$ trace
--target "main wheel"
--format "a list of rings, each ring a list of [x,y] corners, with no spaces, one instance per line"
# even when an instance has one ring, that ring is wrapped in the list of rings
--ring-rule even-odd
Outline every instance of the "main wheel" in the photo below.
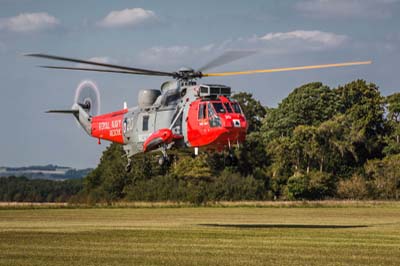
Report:
[[[233,154],[229,154],[229,155],[225,157],[225,165],[228,166],[236,166],[238,164],[238,160],[236,156]]]
[[[125,169],[127,173],[130,173],[132,169],[132,165],[131,164],[127,164],[129,165],[126,165]]]
[[[160,156],[160,158],[158,160],[159,165],[162,166],[165,164],[165,160],[166,161],[164,156]]]

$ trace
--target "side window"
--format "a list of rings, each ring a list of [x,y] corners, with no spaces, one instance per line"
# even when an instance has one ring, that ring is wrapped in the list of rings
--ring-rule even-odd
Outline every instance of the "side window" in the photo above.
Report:
[[[209,102],[208,105],[208,117],[211,118],[215,116],[215,112],[213,108]]]
[[[201,119],[205,119],[207,117],[206,114],[206,106],[204,103],[199,105],[198,117],[199,121]]]
[[[149,116],[143,116],[143,120],[142,131],[148,131]]]

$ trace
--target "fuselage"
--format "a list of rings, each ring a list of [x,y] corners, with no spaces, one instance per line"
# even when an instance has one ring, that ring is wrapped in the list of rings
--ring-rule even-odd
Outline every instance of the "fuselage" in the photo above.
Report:
[[[220,151],[243,142],[246,136],[247,124],[246,119],[238,103],[230,99],[230,88],[222,85],[198,85],[193,82],[172,81],[164,83],[160,93],[154,90],[146,90],[150,96],[146,96],[146,91],[140,91],[139,96],[139,106],[125,109],[91,118],[91,128],[90,135],[95,138],[102,139],[123,144],[128,158],[138,153],[148,151],[146,145],[155,138],[157,145],[168,145],[168,149],[173,146],[178,147],[194,147],[203,149]]]

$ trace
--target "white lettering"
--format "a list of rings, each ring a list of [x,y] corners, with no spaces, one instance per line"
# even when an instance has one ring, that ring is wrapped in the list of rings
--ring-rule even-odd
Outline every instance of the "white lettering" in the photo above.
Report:
[[[121,133],[121,129],[112,129],[114,130],[110,130],[110,137],[114,137],[123,135]]]
[[[121,127],[121,120],[115,120],[111,122],[112,128],[117,128]]]
[[[109,122],[99,122],[99,130],[105,130],[110,129]]]

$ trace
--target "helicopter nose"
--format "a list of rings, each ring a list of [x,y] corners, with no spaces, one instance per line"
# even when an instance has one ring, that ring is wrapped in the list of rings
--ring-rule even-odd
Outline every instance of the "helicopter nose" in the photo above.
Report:
[[[247,127],[247,121],[241,116],[237,117],[233,117],[229,115],[225,117],[224,122],[225,120],[224,127],[229,129],[234,128],[238,129],[242,128],[246,129]]]

